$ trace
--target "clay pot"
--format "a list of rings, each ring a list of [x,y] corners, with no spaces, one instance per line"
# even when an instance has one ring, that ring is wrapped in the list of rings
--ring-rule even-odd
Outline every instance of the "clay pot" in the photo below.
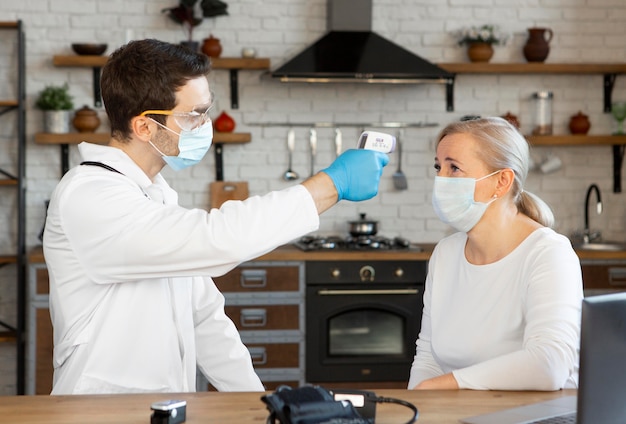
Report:
[[[222,51],[222,47],[219,39],[215,38],[210,34],[210,37],[205,39],[202,46],[202,51],[206,56],[217,58],[221,55]]]
[[[80,132],[93,133],[99,127],[101,122],[96,111],[92,109],[85,105],[80,109],[76,111],[74,118],[72,122],[74,127]]]
[[[213,121],[214,127],[218,132],[230,132],[234,131],[236,125],[234,119],[225,112],[223,112]]]
[[[512,125],[519,130],[520,128],[520,123],[516,115],[512,114],[509,112],[506,113],[506,114],[501,117],[506,120]]]
[[[548,28],[528,28],[528,39],[523,49],[524,56],[528,62],[544,62],[550,52],[549,44],[553,36],[552,30]]]
[[[495,52],[491,44],[482,42],[472,42],[468,45],[467,54],[471,62],[489,62]]]
[[[569,129],[572,134],[587,134],[591,126],[588,116],[579,111],[578,114],[572,116],[569,123]]]

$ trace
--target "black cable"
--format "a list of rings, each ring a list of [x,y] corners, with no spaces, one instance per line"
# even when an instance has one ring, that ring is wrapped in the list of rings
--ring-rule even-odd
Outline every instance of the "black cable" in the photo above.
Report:
[[[384,397],[377,397],[373,400],[378,403],[393,403],[397,404],[402,405],[412,410],[414,413],[413,417],[408,421],[404,424],[411,424],[416,422],[419,414],[417,407],[411,403],[400,399]]]

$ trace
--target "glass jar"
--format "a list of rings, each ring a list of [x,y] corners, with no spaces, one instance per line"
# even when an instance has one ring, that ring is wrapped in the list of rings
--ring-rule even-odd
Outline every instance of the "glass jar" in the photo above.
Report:
[[[549,91],[540,91],[532,94],[532,135],[551,135],[553,130],[552,121],[552,107],[553,93]]]

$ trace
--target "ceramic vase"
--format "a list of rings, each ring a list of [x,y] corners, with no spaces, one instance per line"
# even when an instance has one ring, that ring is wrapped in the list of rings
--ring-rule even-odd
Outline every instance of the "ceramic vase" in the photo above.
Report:
[[[93,133],[99,127],[101,122],[96,111],[92,109],[85,105],[80,109],[76,111],[74,118],[72,122],[75,128],[80,132],[86,132]]]
[[[588,116],[579,111],[578,114],[572,116],[569,123],[569,129],[572,134],[587,134],[591,126]]]
[[[471,42],[468,46],[467,51],[467,55],[471,62],[489,62],[495,52],[491,44],[483,42]]]
[[[528,62],[545,62],[550,50],[549,44],[553,36],[552,30],[548,28],[528,28],[528,39],[523,49],[524,56]]]
[[[219,39],[214,37],[210,34],[209,38],[204,39],[202,47],[202,52],[206,55],[210,57],[217,58],[221,55],[222,51],[222,47]]]
[[[225,112],[222,112],[214,121],[214,128],[219,132],[233,132],[236,125],[234,119],[229,115]]]

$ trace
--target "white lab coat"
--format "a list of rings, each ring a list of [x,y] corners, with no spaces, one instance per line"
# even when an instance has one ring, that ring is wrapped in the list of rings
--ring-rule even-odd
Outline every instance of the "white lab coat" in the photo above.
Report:
[[[210,277],[222,275],[244,261],[252,259],[317,228],[319,217],[313,200],[308,191],[300,185],[241,202],[228,202],[219,210],[186,209],[177,205],[177,193],[170,188],[159,173],[152,182],[126,154],[117,148],[81,143],[79,147],[83,160],[102,162],[118,170],[121,174],[94,166],[76,166],[65,175],[52,195],[45,227],[43,247],[50,278],[50,310],[54,331],[54,384],[52,394],[156,392],[186,392],[195,390],[196,363],[216,389],[223,391],[261,391],[263,387],[252,366],[250,356],[234,325],[223,311],[224,299]]]

